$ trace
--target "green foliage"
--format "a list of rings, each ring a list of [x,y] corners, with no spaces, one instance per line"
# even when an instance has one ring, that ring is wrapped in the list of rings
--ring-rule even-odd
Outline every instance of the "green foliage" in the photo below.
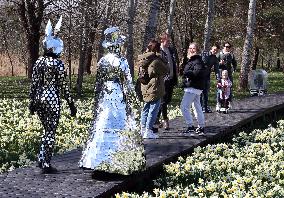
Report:
[[[30,81],[24,77],[0,77],[0,87],[1,85],[0,94],[0,98],[29,98],[29,93]],[[284,76],[283,72],[268,72],[268,93],[283,92],[284,90],[284,81],[282,80]],[[94,88],[95,76],[89,75],[84,77],[83,88],[83,94],[82,98],[92,98],[94,93]],[[239,72],[235,72],[233,76],[234,76],[234,86],[233,90],[235,99],[241,99],[245,97],[249,96],[249,92],[239,92],[237,91],[239,83]],[[211,86],[209,96],[209,105],[216,105],[216,81],[214,76],[212,73],[211,80]],[[173,99],[172,106],[179,106],[183,95],[183,89],[176,87],[173,94]],[[75,86],[76,84],[76,77],[72,75],[72,93],[75,98],[76,96]]]
[[[30,87],[31,81],[25,77],[21,76],[16,76],[18,77],[0,77],[0,87],[1,85],[0,94],[0,98],[28,98],[29,96]],[[86,75],[88,76],[84,76],[83,88],[82,92],[83,94],[82,98],[93,97],[94,89],[95,76],[91,75]],[[72,76],[72,86],[71,91],[73,96],[76,97],[76,92],[75,88],[76,84],[77,76]]]

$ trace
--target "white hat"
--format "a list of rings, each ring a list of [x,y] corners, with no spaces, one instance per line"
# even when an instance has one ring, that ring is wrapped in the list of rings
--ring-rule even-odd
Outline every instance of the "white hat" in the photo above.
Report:
[[[120,35],[120,32],[118,27],[111,27],[109,28],[108,28],[104,31],[105,39],[102,44],[103,47],[106,48],[113,46],[122,45],[125,41],[126,37],[122,35]]]
[[[49,20],[46,26],[45,31],[45,37],[43,40],[43,45],[45,49],[50,50],[55,54],[59,55],[62,53],[63,49],[63,42],[57,35],[53,35],[53,30],[52,25],[50,20]],[[54,32],[57,34],[60,30],[60,29],[62,22],[62,18],[61,16],[55,27]]]

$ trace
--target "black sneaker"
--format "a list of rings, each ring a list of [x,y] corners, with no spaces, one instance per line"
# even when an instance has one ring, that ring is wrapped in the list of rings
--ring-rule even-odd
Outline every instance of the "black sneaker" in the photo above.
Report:
[[[212,111],[208,106],[206,109],[206,113],[212,113]]]
[[[152,129],[153,133],[158,133],[158,128],[153,127]]]
[[[158,120],[154,123],[155,129],[157,127],[158,128],[162,128],[163,126],[163,124]]]
[[[186,131],[183,132],[186,133],[191,133],[195,132],[195,127],[193,126],[189,126]]]
[[[42,174],[54,174],[58,172],[57,169],[51,166],[47,167],[42,168]]]
[[[208,107],[203,107],[202,109],[203,113],[212,113],[212,110]]]
[[[195,132],[199,135],[204,135],[204,127],[200,127],[196,128]]]
[[[43,168],[42,163],[43,162],[38,162],[37,165],[37,167],[42,168]]]

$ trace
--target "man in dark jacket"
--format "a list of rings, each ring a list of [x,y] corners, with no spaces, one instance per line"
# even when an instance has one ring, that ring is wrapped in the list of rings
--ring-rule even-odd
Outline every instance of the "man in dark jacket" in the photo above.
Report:
[[[208,72],[206,76],[205,87],[201,96],[201,101],[202,109],[204,113],[210,113],[213,111],[209,108],[208,103],[208,95],[210,88],[210,80],[212,68],[214,69],[215,75],[217,82],[220,78],[219,67],[219,61],[216,55],[217,55],[218,52],[220,48],[219,45],[215,44],[216,45],[213,45],[210,51],[204,51],[202,54],[202,58],[204,62]]]
[[[188,127],[186,131],[187,133],[191,133],[195,132],[199,134],[204,134],[205,120],[204,116],[200,102],[200,96],[205,86],[206,75],[207,73],[202,57],[198,54],[199,50],[197,43],[190,43],[188,50],[188,60],[184,66],[182,71],[183,77],[183,81],[184,93],[183,98],[181,104],[181,110],[184,118]],[[196,116],[198,123],[198,127],[195,129],[193,125],[193,120],[191,115],[190,106],[192,105],[194,109],[195,118]]]
[[[233,85],[233,72],[236,71],[237,63],[234,55],[231,50],[232,45],[228,42],[226,42],[225,41],[223,50],[217,55],[217,57],[219,61],[219,69],[222,70],[227,70],[228,72],[228,76],[232,83]],[[232,87],[231,89],[231,93],[229,99],[230,102],[232,99]],[[231,106],[230,104],[229,106]]]
[[[166,75],[164,79],[165,89],[165,94],[162,99],[161,104],[156,123],[160,125],[159,119],[161,114],[163,119],[162,124],[165,130],[169,130],[169,119],[167,113],[167,107],[168,105],[171,101],[173,93],[174,86],[177,85],[178,78],[177,73],[177,66],[175,53],[175,49],[171,47],[170,46],[170,35],[166,33],[165,33],[160,36],[161,46],[161,54],[164,59],[167,60],[169,71],[167,75]]]

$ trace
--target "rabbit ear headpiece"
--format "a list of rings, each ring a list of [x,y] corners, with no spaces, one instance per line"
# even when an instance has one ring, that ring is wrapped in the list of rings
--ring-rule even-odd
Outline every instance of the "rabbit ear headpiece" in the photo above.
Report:
[[[55,34],[59,32],[61,27],[62,21],[62,16],[60,16],[60,17],[56,25],[55,24],[54,32]]]
[[[52,26],[50,19],[49,19],[45,29],[45,38],[47,39],[51,39],[52,37],[52,32],[53,34],[52,29],[53,29]]]
[[[45,29],[45,37],[43,41],[43,45],[46,50],[51,52],[59,56],[62,53],[63,49],[63,41],[58,37],[58,33],[60,30],[61,25],[62,21],[62,16],[61,16],[54,29],[54,33],[53,35],[53,30],[52,25],[50,19],[48,22]]]
[[[105,39],[102,44],[103,47],[106,48],[113,46],[118,46],[122,45],[125,41],[126,37],[122,35],[120,35],[120,32],[118,27],[112,27],[108,28],[104,31]]]

